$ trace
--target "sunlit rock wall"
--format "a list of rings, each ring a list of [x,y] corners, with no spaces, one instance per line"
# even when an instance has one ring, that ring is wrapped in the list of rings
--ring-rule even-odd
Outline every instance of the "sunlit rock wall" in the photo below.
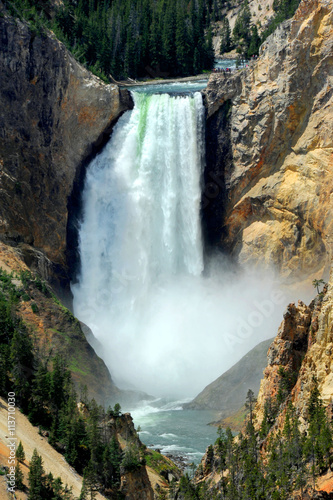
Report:
[[[321,273],[327,272],[332,253],[333,211],[333,138],[332,128],[333,112],[333,0],[303,0],[293,20],[284,22],[265,42],[257,59],[251,62],[247,68],[235,75],[212,74],[206,91],[207,121],[207,163],[203,201],[205,226],[208,241],[223,248],[238,258],[241,264],[275,266],[284,277],[297,280],[301,277],[320,277]]]

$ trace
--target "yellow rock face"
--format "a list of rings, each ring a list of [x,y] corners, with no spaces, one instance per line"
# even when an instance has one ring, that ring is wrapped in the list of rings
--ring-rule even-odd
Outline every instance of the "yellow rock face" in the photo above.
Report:
[[[208,108],[208,134],[218,115],[223,116],[223,104],[228,100],[232,103],[229,122],[229,132],[230,149],[227,155],[216,156],[215,163],[207,166],[216,173],[222,172],[226,185],[223,213],[221,217],[221,244],[235,255],[242,264],[275,266],[283,276],[295,280],[328,270],[333,248],[333,70],[333,0],[311,0],[302,2],[294,18],[280,27],[262,46],[259,58],[237,75],[229,77],[225,75],[212,75],[206,93],[206,101]]]
[[[264,376],[262,380],[256,407],[256,425],[259,429],[264,413],[264,404],[268,397],[273,397],[277,392],[280,378],[278,372],[280,367],[297,375],[296,382],[290,396],[291,400],[298,411],[301,421],[306,417],[306,409],[310,394],[314,386],[313,377],[316,377],[322,400],[327,407],[332,401],[333,395],[333,272],[333,265],[330,280],[323,293],[319,296],[308,306],[300,302],[296,308],[295,304],[290,304],[285,315],[277,336],[273,342],[268,352],[268,365],[264,372]],[[282,426],[285,406],[280,409],[282,410],[278,420]]]

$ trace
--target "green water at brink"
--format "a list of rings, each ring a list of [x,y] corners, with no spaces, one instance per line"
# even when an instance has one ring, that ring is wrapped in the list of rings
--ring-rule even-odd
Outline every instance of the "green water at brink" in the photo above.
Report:
[[[147,403],[147,405],[131,411],[135,427],[140,426],[141,430],[139,435],[142,442],[152,449],[158,449],[163,455],[181,456],[188,464],[192,463],[199,464],[202,457],[209,445],[214,443],[217,437],[217,428],[207,424],[218,419],[218,412],[209,410],[183,410],[181,401],[165,403],[165,401],[158,400],[154,403]]]
[[[208,81],[209,76],[207,74],[207,78],[189,81],[181,81],[170,83],[166,80],[165,82],[156,84],[140,85],[136,86],[128,87],[128,89],[139,93],[150,94],[161,94],[165,93],[174,94],[193,94],[194,92],[198,92],[206,88]],[[234,70],[236,69],[236,60],[232,60],[218,59],[215,63],[215,69],[224,69],[228,68]]]
[[[191,94],[203,90],[207,86],[208,80],[208,76],[207,79],[185,82],[179,82],[169,83],[166,81],[165,83],[134,86],[127,89],[140,93],[149,94],[161,94],[165,93],[174,94]]]

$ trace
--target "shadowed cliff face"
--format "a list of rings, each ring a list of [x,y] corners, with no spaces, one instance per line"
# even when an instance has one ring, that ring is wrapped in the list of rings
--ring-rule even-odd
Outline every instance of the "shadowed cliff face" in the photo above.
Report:
[[[25,24],[4,14],[0,19],[1,52],[0,57],[0,77],[1,81],[0,96],[0,188],[1,192],[0,215],[0,238],[8,243],[19,245],[29,266],[35,268],[48,280],[57,274],[57,280],[67,282],[68,271],[66,259],[68,208],[70,194],[77,192],[84,175],[84,163],[106,140],[116,119],[133,104],[127,91],[120,91],[117,86],[104,84],[76,62],[62,44],[51,36],[35,36]],[[73,195],[70,200],[71,207],[78,203]]]
[[[207,126],[208,145],[216,135],[229,135],[229,148],[221,148],[214,154],[208,151],[206,177],[212,179],[212,175],[225,182],[222,188],[216,183],[216,193],[204,200],[204,216],[209,233],[214,234],[220,245],[239,259],[240,263],[261,264],[277,267],[283,276],[295,279],[324,271],[332,254],[332,237],[333,145],[331,124],[333,116],[333,0],[312,0],[302,2],[294,18],[284,23],[264,44],[259,58],[235,76],[212,75],[205,93],[208,117]],[[224,124],[226,104],[229,108],[227,127],[222,131],[217,122]],[[220,220],[214,220],[213,214],[217,214]]]
[[[29,270],[22,260],[22,254],[19,249],[8,246],[0,241],[0,268],[8,273],[14,273],[10,280],[18,290],[24,291],[25,296],[15,302],[15,311],[18,318],[29,328],[35,351],[46,361],[59,353],[66,361],[79,394],[85,384],[88,388],[89,398],[94,398],[101,404],[105,405],[114,404],[120,400],[122,395],[121,391],[114,385],[109,372],[105,364],[97,355],[86,339],[85,334],[87,327],[81,325],[75,317],[50,293],[48,288],[39,287],[34,275],[29,276]],[[26,279],[22,280],[22,272],[26,273]],[[39,281],[39,286],[43,282]]]

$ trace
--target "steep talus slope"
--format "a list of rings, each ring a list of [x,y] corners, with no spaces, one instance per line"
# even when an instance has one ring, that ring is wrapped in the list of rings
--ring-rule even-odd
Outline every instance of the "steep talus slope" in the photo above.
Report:
[[[16,439],[22,442],[26,457],[23,468],[25,475],[24,485],[28,486],[28,465],[31,460],[34,448],[42,456],[44,469],[47,474],[52,473],[54,477],[61,477],[63,484],[71,488],[74,498],[79,498],[83,479],[66,461],[63,456],[54,449],[48,442],[47,437],[41,436],[38,428],[33,426],[23,414],[16,412]],[[119,496],[125,500],[153,500],[154,494],[148,475],[151,471],[148,467],[143,464],[134,471],[121,470],[121,478],[120,491],[107,491],[105,496],[97,491],[92,492],[95,499],[100,500],[107,498],[119,498]],[[119,444],[121,450],[125,450],[127,446],[135,444],[138,448],[142,446],[134,427],[133,421],[130,415],[126,413],[115,418],[108,419],[103,425],[104,439],[114,437]],[[8,414],[7,410],[8,406],[6,401],[0,397],[0,467],[8,466],[8,444],[10,440],[8,436],[7,420]],[[0,493],[1,499],[13,498],[12,494],[6,491],[6,484],[4,476],[0,476]],[[28,492],[16,491],[15,497],[24,500],[28,498]]]
[[[28,328],[32,337],[35,350],[44,361],[51,358],[57,354],[61,355],[66,361],[78,391],[86,384],[89,397],[94,398],[101,404],[107,406],[119,402],[124,394],[116,387],[104,362],[97,355],[86,339],[81,326],[77,319],[50,293],[48,288],[41,286],[42,282],[29,272],[28,268],[22,260],[22,255],[20,250],[6,245],[0,242],[0,268],[9,273],[15,273],[11,281],[21,291],[22,295],[15,308],[17,314]],[[26,274],[20,280],[21,272]]]
[[[1,132],[0,151],[0,237],[2,241],[20,245],[28,265],[32,266],[49,279],[57,275],[57,280],[67,282],[68,265],[66,256],[68,216],[76,202],[75,195],[80,188],[84,171],[84,163],[110,132],[114,122],[124,111],[131,108],[132,102],[127,91],[120,91],[116,85],[106,85],[77,63],[64,46],[51,34],[38,35],[30,30],[26,24],[6,14],[0,1],[1,16],[0,21],[1,52],[0,57],[0,128]]]
[[[253,390],[254,394],[258,394],[263,371],[267,364],[267,351],[271,343],[271,339],[262,342],[248,353],[237,363],[231,368],[217,379],[206,387],[193,401],[183,406],[190,409],[205,409],[209,408],[221,411],[223,417],[231,414],[238,410],[245,402],[246,396],[249,389]]]
[[[333,0],[309,0],[301,3],[293,19],[285,22],[263,44],[258,59],[250,63],[249,67],[235,75],[212,75],[205,93],[208,117],[207,128],[207,168],[205,174],[206,184],[203,201],[206,233],[212,243],[217,243],[238,258],[240,262],[256,265],[276,266],[283,276],[295,279],[317,275],[327,269],[332,251],[333,142],[332,137],[333,101]]]

